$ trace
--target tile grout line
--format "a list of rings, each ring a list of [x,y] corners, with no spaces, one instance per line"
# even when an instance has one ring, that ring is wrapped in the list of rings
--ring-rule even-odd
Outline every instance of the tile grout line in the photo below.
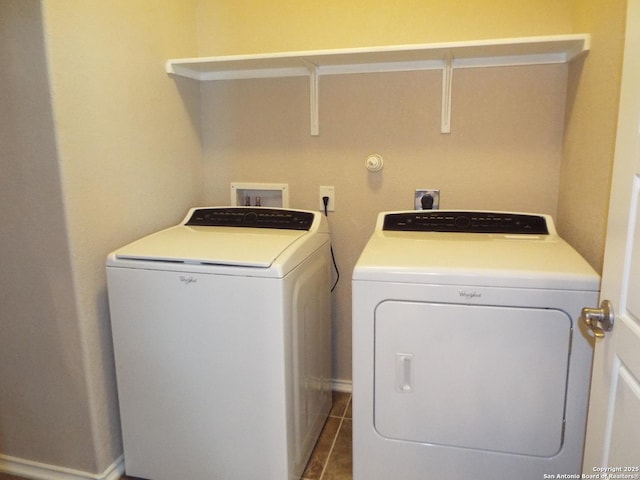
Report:
[[[323,480],[327,468],[330,462],[330,460],[333,454],[334,448],[342,429],[343,424],[352,401],[352,396],[350,395],[348,400],[343,411],[340,416],[340,422],[335,435],[331,446],[328,453],[327,458],[322,470],[319,480]]]
[[[340,422],[333,440],[327,456],[326,462],[324,463],[322,471],[318,480],[323,480],[325,472],[330,462],[331,457],[333,453],[334,449],[336,443],[342,427],[344,420],[344,413],[340,418]],[[346,413],[346,408],[345,411]]]
[[[322,469],[319,476],[316,480],[322,480],[325,472],[329,464],[329,462],[342,427],[345,418],[352,400],[352,396],[349,394],[349,398],[342,412],[336,415],[331,415],[331,412],[326,419],[331,418],[341,419],[340,420],[330,447],[328,451],[326,459],[323,463]],[[305,477],[301,477],[300,480],[310,480]]]

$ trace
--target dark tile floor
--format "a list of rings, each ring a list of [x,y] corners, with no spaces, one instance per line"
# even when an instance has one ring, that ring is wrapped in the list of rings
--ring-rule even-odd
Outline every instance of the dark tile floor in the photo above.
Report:
[[[304,480],[352,480],[352,425],[351,394],[334,392],[334,404],[302,478]]]
[[[302,480],[352,480],[352,424],[351,395],[347,393],[334,392],[334,404],[329,416],[303,475]],[[21,477],[0,473],[0,480],[25,480]],[[133,477],[123,476],[120,480],[137,480]]]

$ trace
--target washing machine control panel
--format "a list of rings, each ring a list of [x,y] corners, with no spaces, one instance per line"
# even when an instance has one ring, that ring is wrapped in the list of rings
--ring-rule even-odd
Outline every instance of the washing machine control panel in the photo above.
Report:
[[[268,228],[296,230],[309,230],[314,220],[314,214],[310,212],[297,211],[284,209],[254,208],[223,207],[221,208],[204,208],[195,210],[185,225],[194,226],[228,226],[235,227]]]
[[[549,233],[545,217],[537,215],[491,212],[483,212],[423,210],[424,211],[392,213],[385,215],[383,229],[389,231],[453,232],[464,233],[522,234],[528,234],[545,235]]]

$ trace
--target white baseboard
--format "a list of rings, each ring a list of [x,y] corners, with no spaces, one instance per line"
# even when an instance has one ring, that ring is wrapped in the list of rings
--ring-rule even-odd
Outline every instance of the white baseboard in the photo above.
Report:
[[[124,474],[124,463],[123,456],[121,456],[101,474],[95,474],[32,461],[4,455],[0,455],[0,472],[6,473],[36,480],[117,480]]]
[[[333,379],[332,382],[332,389],[335,391],[346,393],[352,393],[352,382],[349,380],[345,380]]]

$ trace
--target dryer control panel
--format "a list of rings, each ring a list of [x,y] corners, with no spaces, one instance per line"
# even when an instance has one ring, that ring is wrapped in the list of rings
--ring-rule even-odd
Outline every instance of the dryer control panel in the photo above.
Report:
[[[383,230],[392,231],[450,232],[467,233],[520,234],[548,235],[549,233],[545,217],[539,215],[493,212],[463,211],[412,211],[387,214],[384,219]]]
[[[310,212],[282,209],[258,208],[226,207],[219,208],[203,208],[195,210],[185,225],[192,226],[216,226],[283,229],[294,230],[310,230],[314,219],[314,214]]]

